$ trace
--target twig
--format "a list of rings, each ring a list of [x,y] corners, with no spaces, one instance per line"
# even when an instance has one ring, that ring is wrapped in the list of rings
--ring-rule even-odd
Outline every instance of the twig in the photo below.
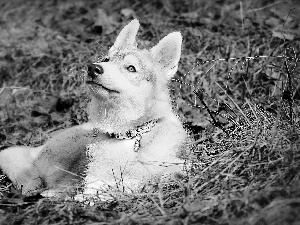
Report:
[[[194,92],[196,96],[197,96],[208,112],[213,121],[213,125],[217,126],[218,127],[228,136],[229,136],[228,132],[226,131],[220,123],[220,122],[217,121],[214,117],[211,111],[207,105],[204,101],[201,95],[195,90],[192,92]]]
[[[287,98],[289,105],[289,114],[291,126],[293,123],[293,117],[292,104],[293,106],[292,97],[292,93],[291,74],[288,67],[287,62],[285,59],[284,64],[287,72],[288,80],[288,91],[287,89],[288,98]]]
[[[244,22],[243,9],[243,4],[241,0],[240,3],[240,12],[242,24],[242,29],[244,32]]]
[[[234,101],[222,87],[219,83],[215,81],[215,82],[220,89],[223,90],[223,91],[227,96],[239,110],[241,112],[248,124],[249,125],[251,125],[251,123],[248,119],[247,117],[241,109]]]
[[[254,12],[262,10],[273,6],[277,4],[283,3],[286,1],[278,1],[280,2],[276,2],[263,7],[249,10],[246,12],[250,13],[248,12]]]
[[[161,206],[159,206],[159,204],[155,201],[153,197],[150,197],[150,198],[156,206],[163,216],[167,216],[167,214]]]

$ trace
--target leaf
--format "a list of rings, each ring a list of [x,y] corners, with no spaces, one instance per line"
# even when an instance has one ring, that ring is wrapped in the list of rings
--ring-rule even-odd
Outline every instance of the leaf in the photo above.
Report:
[[[51,116],[45,115],[40,115],[42,116],[34,117],[33,118],[33,122],[36,124],[47,124],[49,121],[49,117]]]
[[[121,14],[125,17],[125,19],[129,20],[130,19],[136,18],[136,16],[134,10],[133,10],[130,8],[125,8],[121,10]]]
[[[53,122],[64,122],[66,120],[65,117],[63,117],[60,113],[54,112],[53,111],[50,115]]]
[[[113,25],[115,24],[115,23],[112,16],[108,16],[104,9],[98,8],[97,11],[97,17],[93,26],[93,32],[101,34],[103,33],[105,34],[109,34],[113,32],[115,30]]]
[[[272,35],[273,37],[277,37],[281,39],[288,40],[294,40],[295,36],[295,34],[291,31],[278,28],[277,28],[272,31]]]
[[[273,17],[268,18],[265,22],[266,24],[272,26],[270,27],[275,27],[280,25],[281,21],[280,19]]]
[[[55,110],[56,105],[58,100],[58,98],[54,96],[47,96],[46,98],[42,98],[38,99],[38,104],[34,106],[33,110],[34,110],[42,114],[48,114],[52,111]]]
[[[6,102],[10,101],[12,97],[12,92],[11,88],[5,87],[4,87],[0,89],[0,106],[4,106]]]

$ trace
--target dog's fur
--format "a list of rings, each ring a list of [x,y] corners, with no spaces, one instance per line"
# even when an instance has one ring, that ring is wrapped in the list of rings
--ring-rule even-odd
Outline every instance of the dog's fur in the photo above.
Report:
[[[155,46],[149,50],[138,50],[135,39],[139,26],[138,20],[133,20],[121,31],[114,44],[110,49],[106,58],[101,62],[97,62],[92,65],[93,69],[87,73],[87,84],[91,93],[91,100],[89,108],[90,122],[81,125],[66,129],[51,138],[43,145],[39,147],[11,147],[0,152],[0,167],[18,188],[22,188],[23,194],[29,194],[42,188],[53,190],[55,195],[65,187],[78,184],[78,179],[83,181],[85,186],[85,193],[92,193],[86,190],[100,189],[104,186],[123,186],[129,189],[135,189],[145,182],[152,178],[182,170],[183,160],[180,156],[187,137],[187,134],[178,118],[173,112],[169,97],[168,82],[176,72],[181,53],[182,38],[180,32],[173,32],[165,37]],[[158,120],[149,131],[142,134],[139,148],[134,151],[135,138],[122,140],[111,137],[108,133],[125,133],[131,129],[135,129],[145,123],[154,120]]]

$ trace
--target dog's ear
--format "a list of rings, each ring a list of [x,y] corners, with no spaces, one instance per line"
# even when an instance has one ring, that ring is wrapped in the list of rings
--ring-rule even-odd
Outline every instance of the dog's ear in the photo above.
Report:
[[[169,70],[168,75],[167,73],[168,78],[172,77],[176,72],[178,67],[178,63],[180,59],[181,53],[182,36],[181,36],[180,32],[172,32],[166,36],[155,46],[150,50],[154,59],[158,61],[163,67]]]
[[[140,25],[138,20],[136,19],[133,20],[123,28],[116,39],[115,43],[114,44],[110,49],[111,51],[124,48],[130,46],[136,46],[136,39],[135,39]]]

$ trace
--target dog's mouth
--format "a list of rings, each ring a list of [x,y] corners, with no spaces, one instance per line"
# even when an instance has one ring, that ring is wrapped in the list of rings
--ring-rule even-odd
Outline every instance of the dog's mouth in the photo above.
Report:
[[[109,92],[112,92],[119,93],[119,91],[113,90],[108,88],[103,85],[96,82],[92,80],[88,80],[87,82],[86,80],[86,84],[95,85],[100,87],[105,90]]]

